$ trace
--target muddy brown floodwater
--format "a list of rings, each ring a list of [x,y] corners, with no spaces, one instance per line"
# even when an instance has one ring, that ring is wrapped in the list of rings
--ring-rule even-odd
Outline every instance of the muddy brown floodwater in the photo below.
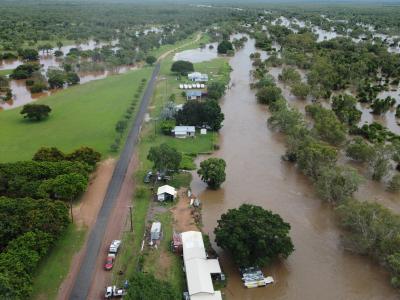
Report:
[[[249,40],[245,45],[230,61],[232,67],[231,80],[232,87],[221,101],[222,109],[225,115],[224,125],[221,131],[220,148],[214,155],[227,161],[227,178],[221,189],[214,191],[208,190],[196,174],[192,182],[192,191],[202,199],[204,231],[214,240],[213,230],[221,214],[244,203],[256,204],[280,214],[292,227],[290,234],[296,249],[294,253],[285,261],[275,263],[264,270],[266,275],[272,275],[277,283],[265,288],[245,289],[241,282],[238,271],[227,255],[220,250],[222,266],[229,279],[227,288],[223,290],[228,299],[302,299],[306,300],[321,299],[399,299],[399,294],[389,285],[389,276],[381,267],[364,257],[350,254],[342,249],[340,241],[341,232],[336,225],[332,208],[325,204],[316,197],[309,180],[305,177],[292,165],[281,160],[281,156],[285,151],[283,136],[268,129],[266,122],[268,115],[266,108],[256,103],[255,94],[249,87],[250,80],[249,73],[252,68],[249,56],[255,49],[253,40]]]

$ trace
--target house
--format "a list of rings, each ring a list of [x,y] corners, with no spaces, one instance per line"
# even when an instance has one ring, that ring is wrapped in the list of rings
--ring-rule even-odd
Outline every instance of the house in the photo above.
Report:
[[[200,91],[186,91],[186,96],[187,100],[194,100],[201,99],[202,95],[202,92]]]
[[[151,241],[158,240],[161,238],[161,223],[159,222],[153,222],[151,227],[150,234]]]
[[[194,137],[195,135],[195,127],[193,126],[175,126],[175,128],[171,131],[173,132],[175,137],[179,138]]]
[[[175,188],[171,186],[167,185],[165,185],[160,187],[159,187],[157,191],[157,200],[161,202],[169,200],[173,200],[176,198],[177,194],[177,192]]]
[[[197,231],[189,231],[181,233],[183,253],[183,257],[186,275],[188,291],[191,300],[222,300],[222,296],[220,291],[215,291],[213,285],[212,278],[211,276],[215,274],[222,274],[218,259],[207,259],[206,253],[201,232]]]
[[[208,80],[208,74],[203,74],[199,72],[188,73],[188,78],[190,81],[199,82],[207,82]]]

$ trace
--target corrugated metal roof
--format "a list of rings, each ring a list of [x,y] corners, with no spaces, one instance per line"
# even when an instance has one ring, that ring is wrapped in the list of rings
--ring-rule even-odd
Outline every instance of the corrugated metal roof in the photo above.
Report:
[[[163,194],[166,193],[175,197],[177,193],[174,187],[168,185],[164,185],[164,186],[159,187],[157,191],[157,195]]]

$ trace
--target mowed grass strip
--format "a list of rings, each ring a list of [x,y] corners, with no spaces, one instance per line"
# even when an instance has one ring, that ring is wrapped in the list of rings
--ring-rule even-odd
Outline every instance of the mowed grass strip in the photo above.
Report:
[[[73,264],[72,258],[80,249],[84,241],[86,233],[86,229],[78,229],[75,225],[71,224],[67,229],[63,236],[56,242],[54,247],[50,251],[47,257],[41,261],[33,280],[33,286],[32,299],[56,299],[58,293],[58,289],[68,272],[71,264]]]
[[[20,115],[21,107],[14,109],[0,112],[0,127],[2,128],[0,150],[0,162],[7,162],[31,159],[33,154],[42,146],[54,146],[66,152],[71,151],[83,145],[92,147],[98,151],[104,156],[110,154],[110,147],[116,136],[115,125],[123,116],[130,103],[133,102],[134,96],[142,78],[149,78],[153,68],[148,67],[141,69],[76,86],[69,88],[33,103],[50,105],[52,111],[49,118],[40,122],[27,121]],[[139,106],[137,102],[136,108]]]

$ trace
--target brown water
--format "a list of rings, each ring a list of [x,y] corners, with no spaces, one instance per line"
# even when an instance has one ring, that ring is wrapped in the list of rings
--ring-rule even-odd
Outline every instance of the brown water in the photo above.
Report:
[[[230,61],[233,71],[231,75],[232,87],[221,101],[222,109],[225,115],[224,125],[221,131],[220,148],[214,155],[225,159],[227,163],[227,180],[218,191],[209,191],[195,174],[192,184],[192,191],[202,199],[204,231],[214,237],[212,232],[221,214],[244,203],[256,204],[280,214],[292,226],[291,234],[296,250],[286,261],[275,263],[264,270],[266,275],[272,275],[277,283],[266,288],[245,289],[242,284],[236,267],[232,265],[228,256],[221,251],[221,260],[225,273],[229,275],[228,285],[224,292],[228,299],[382,299],[398,299],[399,295],[389,284],[389,279],[384,270],[366,258],[343,251],[340,242],[340,232],[336,225],[332,208],[320,201],[315,195],[308,179],[298,172],[294,166],[281,160],[281,155],[285,153],[285,149],[282,136],[269,130],[266,123],[268,115],[266,108],[257,104],[253,91],[249,89],[251,64],[249,54],[255,51],[253,41],[249,40],[243,49],[238,51]]]

